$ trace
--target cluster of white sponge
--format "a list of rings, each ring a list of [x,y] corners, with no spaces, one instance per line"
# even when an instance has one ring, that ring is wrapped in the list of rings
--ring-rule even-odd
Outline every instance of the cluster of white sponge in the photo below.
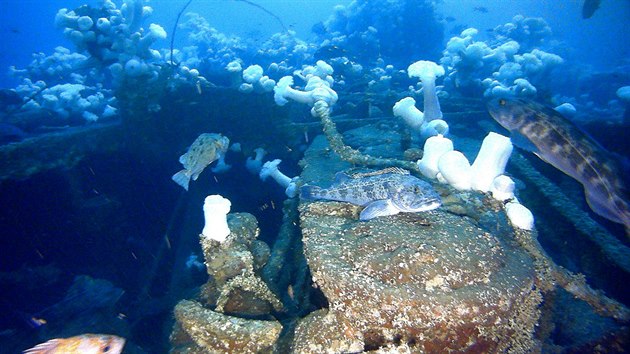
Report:
[[[393,110],[394,115],[402,118],[409,127],[420,132],[422,136],[426,137],[438,135],[447,135],[449,130],[448,124],[442,119],[443,115],[440,106],[437,94],[435,81],[437,77],[444,75],[444,68],[431,61],[417,61],[409,66],[407,70],[409,77],[419,79],[422,85],[422,89],[424,102],[424,113],[415,107],[416,101],[411,97],[406,97],[400,100],[394,105]]]
[[[324,102],[329,109],[338,101],[338,94],[331,88],[333,80],[331,75],[333,71],[331,66],[320,60],[315,66],[307,66],[301,71],[297,71],[293,74],[307,81],[303,91],[292,88],[294,81],[292,76],[287,76],[283,77],[279,80],[274,88],[274,99],[276,103],[281,106],[285,105],[290,100],[306,104],[312,107],[319,101]],[[311,114],[316,117],[316,113],[313,107]]]
[[[533,229],[533,216],[529,210],[520,204],[514,195],[515,184],[513,180],[504,174],[506,165],[513,150],[513,146],[509,138],[496,133],[490,132],[484,140],[476,158],[471,165],[468,160],[461,152],[454,150],[452,140],[439,135],[430,138],[425,142],[423,158],[417,162],[419,169],[424,176],[450,185],[457,190],[474,190],[491,193],[495,199],[508,202],[506,206],[506,212],[513,225],[519,228],[529,230]]]

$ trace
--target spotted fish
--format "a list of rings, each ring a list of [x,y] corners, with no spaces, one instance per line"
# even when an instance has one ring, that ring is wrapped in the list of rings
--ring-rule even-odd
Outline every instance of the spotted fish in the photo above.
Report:
[[[587,202],[594,212],[614,222],[624,224],[626,231],[630,230],[630,212],[624,185],[615,162],[600,145],[553,109],[529,100],[500,98],[489,102],[488,109],[493,118],[512,133],[512,140],[515,145],[534,152],[540,158],[580,182],[584,188]]]
[[[204,133],[199,136],[192,144],[186,153],[179,158],[179,162],[183,165],[184,169],[172,176],[172,180],[187,190],[188,190],[190,180],[196,180],[203,170],[211,163],[225,155],[229,144],[229,139],[220,134],[210,133]]]
[[[67,338],[56,338],[40,344],[23,352],[25,354],[117,354],[121,353],[125,343],[125,339],[114,335],[92,334],[85,334]]]
[[[329,188],[307,185],[301,187],[300,194],[301,198],[315,200],[331,200],[348,202],[357,205],[365,206],[360,215],[360,220],[369,220],[375,217],[393,215],[403,212],[417,212],[433,210],[441,205],[441,199],[431,185],[411,175],[406,170],[394,168],[354,175],[342,173],[337,173],[334,184]]]

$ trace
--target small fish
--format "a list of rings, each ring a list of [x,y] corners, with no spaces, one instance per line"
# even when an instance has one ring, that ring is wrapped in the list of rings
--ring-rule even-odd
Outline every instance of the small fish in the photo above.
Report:
[[[68,338],[60,338],[52,339],[46,342],[39,344],[32,348],[25,350],[23,354],[97,354],[102,353],[113,354],[117,354],[121,353],[125,343],[125,339],[114,335],[94,334],[84,334]]]
[[[479,7],[474,7],[473,10],[474,11],[481,13],[488,13],[488,9],[486,7],[478,6]]]
[[[614,222],[624,224],[626,231],[630,230],[630,210],[628,206],[625,187],[616,163],[600,145],[568,120],[552,109],[532,101],[523,99],[512,99],[500,98],[489,102],[488,109],[492,117],[500,124],[512,133],[512,140],[515,145],[533,152],[540,158],[575,179],[583,185],[587,202],[592,210],[599,215]]]
[[[220,134],[210,133],[204,133],[199,136],[188,149],[188,151],[179,158],[179,162],[183,165],[184,169],[178,172],[172,176],[172,180],[181,186],[186,190],[188,190],[190,179],[197,180],[201,172],[209,165],[216,160],[225,155],[229,145],[229,139]]]
[[[347,55],[347,50],[342,47],[332,44],[334,45],[326,45],[321,47],[315,52],[314,57],[324,60],[333,58],[342,57]]]
[[[301,198],[316,200],[331,200],[348,202],[357,205],[365,206],[360,215],[360,220],[365,221],[375,217],[393,215],[403,212],[417,212],[433,210],[441,206],[441,199],[431,185],[411,175],[406,170],[395,168],[389,168],[384,170],[354,175],[349,175],[341,172],[336,174],[334,184],[329,188],[325,189],[317,186],[306,185],[301,187]]]
[[[592,17],[601,4],[601,0],[585,0],[583,4],[582,11],[582,18],[584,19],[588,19]]]

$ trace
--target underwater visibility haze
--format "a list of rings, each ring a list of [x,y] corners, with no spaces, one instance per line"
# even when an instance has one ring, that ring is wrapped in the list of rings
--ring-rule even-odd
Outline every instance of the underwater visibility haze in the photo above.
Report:
[[[7,0],[0,2],[0,250],[0,353],[427,353],[460,352],[624,353],[630,351],[630,212],[628,193],[630,166],[630,1],[452,0],[89,0],[29,1]]]

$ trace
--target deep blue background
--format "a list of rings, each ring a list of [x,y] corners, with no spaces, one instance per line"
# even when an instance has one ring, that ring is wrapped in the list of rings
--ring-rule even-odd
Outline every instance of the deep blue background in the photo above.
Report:
[[[527,17],[543,17],[549,24],[557,38],[565,42],[570,49],[575,61],[602,71],[630,61],[630,32],[627,27],[630,23],[630,1],[620,0],[602,1],[601,7],[592,18],[585,20],[580,16],[583,1],[499,0],[482,1],[468,0],[445,0],[437,5],[438,13],[445,17],[452,16],[457,20],[447,25],[446,41],[452,36],[447,30],[457,25],[467,25],[483,31],[511,21],[514,15],[521,14]],[[9,65],[24,67],[31,61],[31,53],[41,51],[49,55],[56,46],[61,45],[72,48],[71,43],[64,39],[60,30],[54,27],[54,17],[58,9],[64,7],[72,9],[84,4],[97,5],[96,0],[56,0],[52,1],[34,0],[1,0],[0,8],[0,87],[11,87],[18,83],[6,77]],[[226,33],[247,36],[265,37],[280,30],[276,21],[262,11],[243,2],[231,0],[193,0],[187,11],[200,13],[217,29]],[[278,15],[287,26],[295,30],[300,38],[309,39],[312,25],[327,18],[336,4],[349,4],[350,0],[258,0],[253,1]],[[147,3],[155,10],[149,21],[162,25],[170,35],[177,13],[188,0],[154,0]],[[488,13],[475,12],[474,7],[487,7]],[[440,58],[410,58],[410,62],[421,59],[436,60]],[[162,47],[168,46],[165,40]]]

